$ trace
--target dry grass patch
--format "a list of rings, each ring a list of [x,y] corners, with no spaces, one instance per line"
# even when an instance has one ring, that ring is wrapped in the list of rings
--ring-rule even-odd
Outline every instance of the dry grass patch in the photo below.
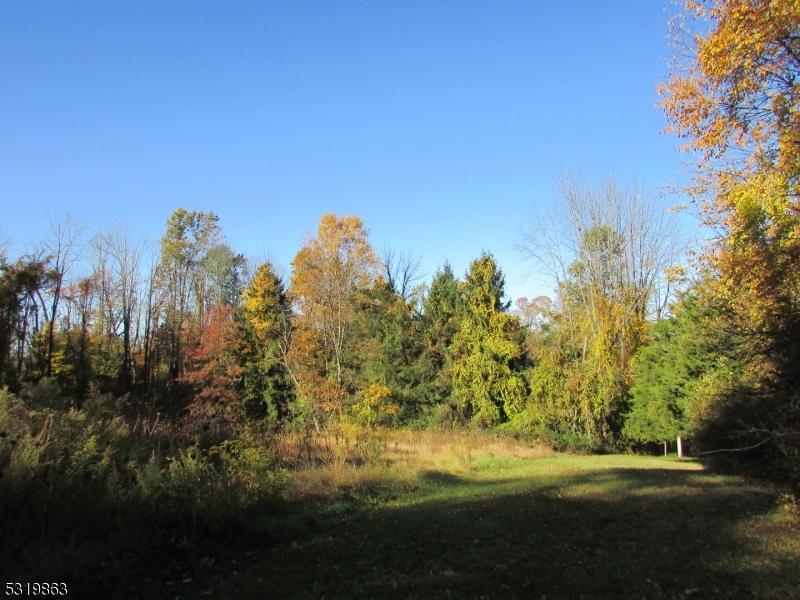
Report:
[[[544,446],[526,444],[510,436],[491,434],[477,430],[430,430],[426,431],[394,431],[384,432],[381,436],[386,447],[386,460],[424,468],[437,467],[462,469],[471,468],[471,460],[481,457],[504,457],[525,459],[532,458],[542,458],[555,456],[555,452]]]
[[[556,454],[547,447],[524,444],[510,436],[500,436],[472,430],[455,430],[403,431],[381,430],[369,432],[350,430],[346,436],[340,431],[322,436],[283,436],[276,443],[277,452],[290,466],[291,472],[283,493],[284,498],[291,501],[317,501],[344,496],[350,498],[369,497],[380,488],[385,494],[387,487],[399,490],[410,490],[421,479],[433,472],[463,475],[473,471],[475,464],[483,460],[500,458],[519,459],[535,459],[552,457]]]

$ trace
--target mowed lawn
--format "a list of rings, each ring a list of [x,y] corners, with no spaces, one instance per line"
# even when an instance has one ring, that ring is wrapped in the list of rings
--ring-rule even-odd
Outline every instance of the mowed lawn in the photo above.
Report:
[[[548,598],[800,598],[800,566],[797,521],[779,503],[779,491],[759,482],[708,473],[699,462],[671,457],[554,455],[511,445],[472,447],[469,440],[434,446],[388,439],[378,466],[343,465],[296,473],[288,484],[283,506],[260,525],[262,533],[166,555],[163,564],[143,569],[125,596],[176,598]]]

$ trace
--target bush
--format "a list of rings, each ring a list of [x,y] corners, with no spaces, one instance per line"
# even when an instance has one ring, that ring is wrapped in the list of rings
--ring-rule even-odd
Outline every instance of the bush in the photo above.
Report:
[[[612,440],[601,441],[598,437],[594,436],[590,438],[584,433],[565,431],[559,428],[560,423],[554,422],[549,423],[545,422],[535,413],[523,411],[515,415],[512,420],[498,428],[503,431],[508,431],[531,443],[544,445],[558,452],[568,452],[578,454],[604,453],[612,450]]]
[[[425,408],[421,415],[416,421],[411,424],[411,428],[415,430],[425,430],[430,429],[451,430],[466,427],[468,422],[459,411],[447,403],[442,403]]]
[[[136,432],[121,414],[120,403],[109,395],[91,394],[81,409],[69,408],[53,381],[46,379],[18,396],[0,389],[0,519],[5,525],[4,539],[30,539],[33,532],[56,539],[116,531],[120,536],[150,528],[167,528],[180,535],[214,533],[243,514],[267,509],[285,478],[267,439],[247,430],[236,440],[226,440],[203,451],[197,444],[181,444],[179,438],[143,428]]]

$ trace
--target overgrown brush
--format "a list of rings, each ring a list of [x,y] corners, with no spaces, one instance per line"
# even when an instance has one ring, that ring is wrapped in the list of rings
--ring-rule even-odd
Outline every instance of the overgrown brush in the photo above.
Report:
[[[333,511],[350,511],[413,491],[432,472],[474,473],[476,461],[490,455],[537,456],[542,453],[506,435],[464,428],[429,431],[398,431],[371,427],[344,419],[318,434],[314,430],[274,433],[249,422],[207,427],[201,421],[183,422],[137,411],[130,398],[92,392],[79,406],[63,396],[54,379],[45,379],[16,395],[0,389],[0,558],[14,576],[62,578],[68,574],[77,582],[94,582],[102,570],[105,583],[95,590],[87,584],[80,594],[92,596],[136,579],[137,560],[144,571],[167,560],[184,561],[206,555],[222,543],[241,544],[242,536],[255,541],[272,534],[276,522],[268,517],[293,502],[321,503]]]
[[[106,394],[91,394],[80,409],[68,406],[52,380],[46,379],[18,396],[0,389],[0,519],[4,524],[3,538],[7,541],[44,539],[61,541],[106,538],[111,534],[123,540],[138,536],[144,530],[168,530],[180,535],[214,534],[243,516],[269,508],[286,475],[270,443],[269,438],[247,428],[234,440],[223,440],[205,449],[196,441],[182,444],[178,435],[169,436],[163,427],[139,427],[140,419],[131,426],[123,415],[119,401]]]

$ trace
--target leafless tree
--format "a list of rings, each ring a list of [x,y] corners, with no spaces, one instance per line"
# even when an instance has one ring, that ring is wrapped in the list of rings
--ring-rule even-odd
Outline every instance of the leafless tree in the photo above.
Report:
[[[143,380],[145,392],[148,392],[151,376],[158,361],[154,357],[155,335],[159,322],[165,295],[164,290],[157,283],[157,274],[159,262],[159,249],[155,243],[148,241],[143,246],[146,259],[143,269],[146,285],[140,288],[140,297],[138,303],[140,309],[137,320],[137,337],[140,337],[143,351]],[[142,336],[138,333],[139,329],[143,330]]]
[[[551,305],[551,298],[542,295],[529,300],[524,296],[517,299],[514,304],[514,307],[511,313],[519,318],[521,322],[525,327],[532,328],[536,326],[540,323],[544,315]]]
[[[7,261],[6,254],[11,243],[11,239],[6,233],[4,227],[0,223],[0,263]]]
[[[53,285],[49,315],[49,321],[46,370],[47,376],[52,376],[52,359],[54,347],[55,326],[57,321],[59,304],[66,275],[79,256],[80,246],[80,239],[85,230],[85,224],[75,219],[69,214],[49,218],[50,235],[45,244],[45,250],[49,256],[53,277]]]
[[[665,199],[642,188],[636,181],[625,187],[610,175],[595,186],[579,173],[567,171],[556,178],[554,198],[529,214],[525,223],[519,227],[516,248],[523,256],[536,262],[536,267],[553,281],[560,293],[570,290],[588,312],[597,305],[600,296],[619,304],[629,315],[661,317],[670,296],[668,270],[680,263],[686,249],[688,240],[673,213],[669,212]],[[563,305],[568,314],[573,308]]]
[[[416,285],[424,276],[421,265],[421,257],[415,256],[412,251],[400,252],[390,249],[384,249],[382,259],[386,280],[391,289],[405,300],[409,300]]]
[[[133,384],[132,351],[132,339],[140,278],[140,268],[144,250],[144,242],[134,239],[129,229],[120,225],[116,225],[97,235],[93,243],[104,270],[108,272],[112,279],[112,285],[106,294],[115,298],[108,304],[117,307],[118,315],[113,321],[119,323],[122,329],[123,355],[121,370],[121,382],[124,390],[130,390]]]

